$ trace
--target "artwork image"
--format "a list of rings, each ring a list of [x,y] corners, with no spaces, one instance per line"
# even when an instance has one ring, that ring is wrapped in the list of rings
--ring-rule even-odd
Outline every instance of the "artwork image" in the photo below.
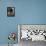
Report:
[[[9,17],[15,16],[15,7],[7,7],[7,16],[11,16]]]
[[[38,41],[46,41],[46,25],[22,25],[20,26],[19,24],[20,29],[21,27],[20,32],[20,40],[26,39],[25,40]]]

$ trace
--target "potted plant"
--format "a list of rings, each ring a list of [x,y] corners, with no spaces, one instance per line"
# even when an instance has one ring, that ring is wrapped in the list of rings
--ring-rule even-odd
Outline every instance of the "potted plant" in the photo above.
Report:
[[[13,32],[8,35],[8,40],[11,41],[12,41],[11,44],[13,45],[15,43],[12,43],[15,41],[16,37],[16,33]],[[10,45],[9,41],[8,43],[8,46]]]

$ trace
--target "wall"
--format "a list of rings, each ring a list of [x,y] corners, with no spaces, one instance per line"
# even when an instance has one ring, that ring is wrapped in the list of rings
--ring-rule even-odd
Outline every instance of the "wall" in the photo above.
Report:
[[[21,24],[46,24],[45,18],[46,19],[46,0],[18,0],[16,1],[16,14],[19,18],[20,21],[17,22],[17,23],[21,23]],[[20,7],[18,8],[18,7]],[[17,13],[18,13],[18,14]],[[18,18],[17,19],[18,19]]]
[[[8,0],[1,0],[0,3],[0,44],[4,44],[9,42],[8,41],[7,37],[10,31],[11,32],[17,32],[15,33],[19,32],[17,30],[17,24],[46,24],[46,0],[10,0],[12,1]],[[14,6],[15,8],[16,13],[15,11],[16,15],[15,17],[7,17],[7,7],[10,6]],[[11,1],[12,3],[13,4],[10,3]],[[17,40],[16,41],[17,43]]]
[[[16,17],[7,17],[7,8],[8,6],[12,6],[15,7],[16,6],[15,3],[17,1],[14,1],[10,0],[12,1],[8,0],[1,0],[0,3],[1,3],[0,6],[0,44],[5,44],[6,42],[6,45],[9,41],[8,38],[8,34],[11,32],[16,32],[17,35],[17,26],[16,19],[17,21]],[[15,42],[17,43],[17,41],[18,43],[17,38]]]

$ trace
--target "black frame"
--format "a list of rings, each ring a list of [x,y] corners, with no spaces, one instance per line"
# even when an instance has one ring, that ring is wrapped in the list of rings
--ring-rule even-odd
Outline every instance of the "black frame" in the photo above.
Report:
[[[8,17],[12,17],[15,16],[15,7],[7,7],[7,15]]]

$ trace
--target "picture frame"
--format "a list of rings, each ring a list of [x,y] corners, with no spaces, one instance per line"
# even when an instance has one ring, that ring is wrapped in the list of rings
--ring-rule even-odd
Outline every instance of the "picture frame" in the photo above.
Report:
[[[15,16],[15,7],[7,7],[7,15],[8,17],[12,17]]]

